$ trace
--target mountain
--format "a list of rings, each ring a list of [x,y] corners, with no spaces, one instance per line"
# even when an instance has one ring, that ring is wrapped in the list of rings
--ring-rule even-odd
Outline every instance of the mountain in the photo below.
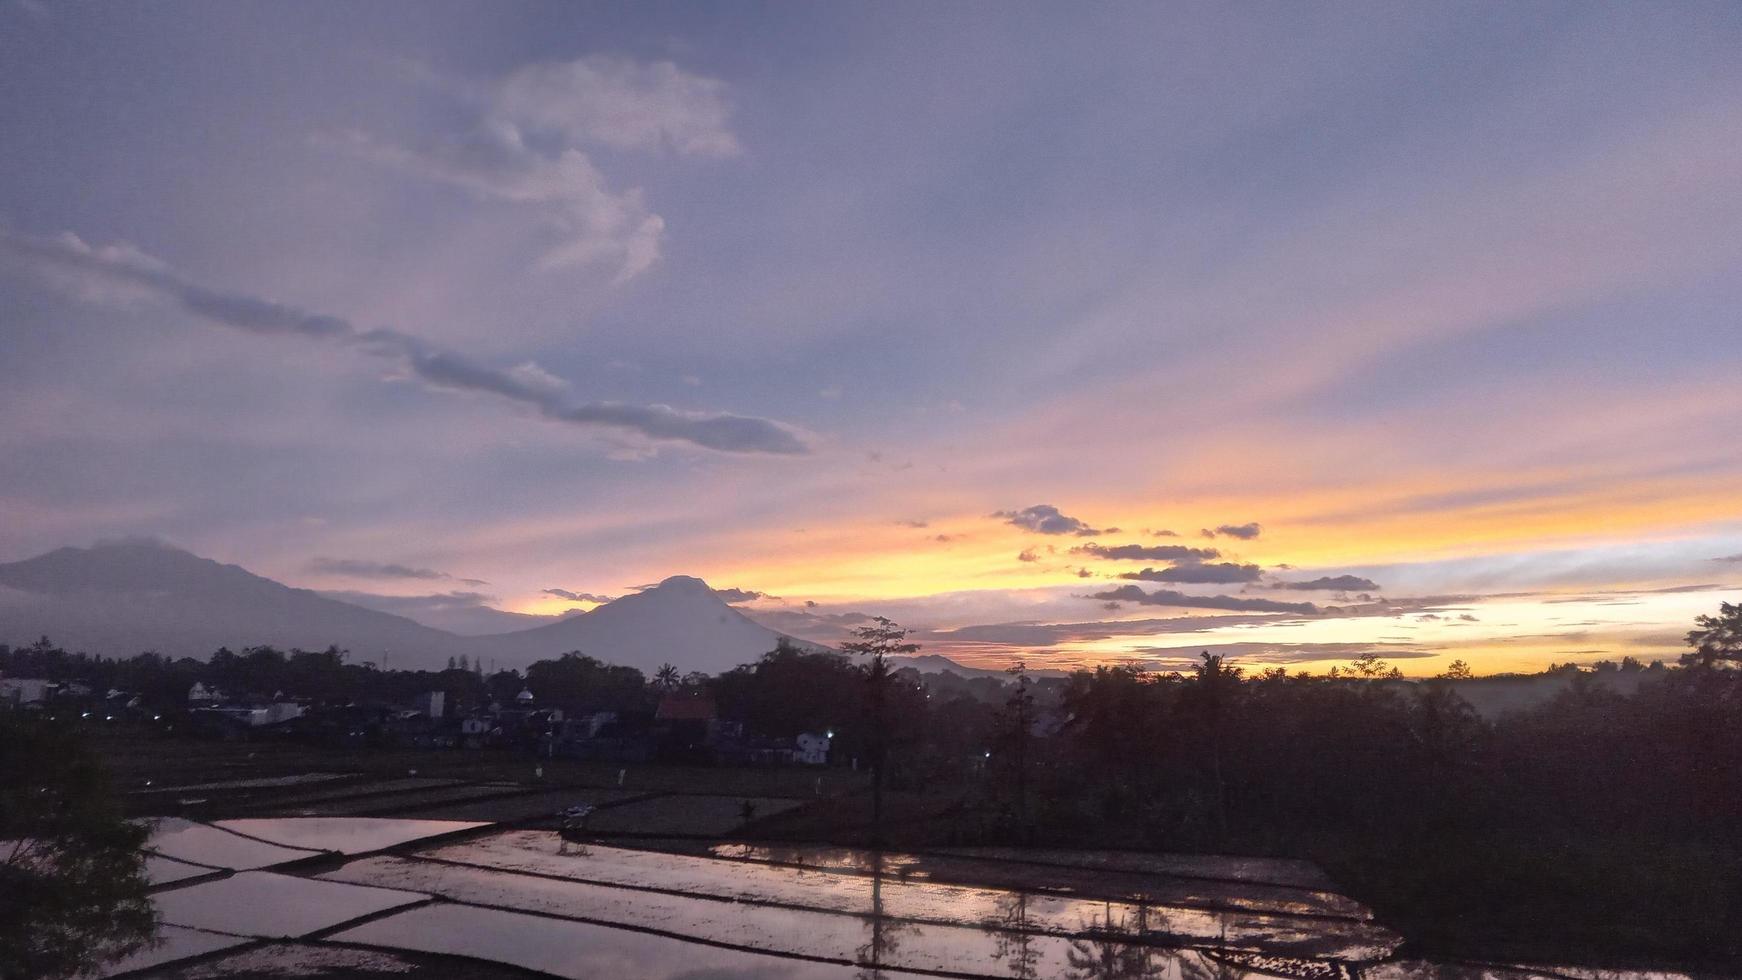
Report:
[[[151,649],[166,655],[204,658],[223,645],[235,650],[254,645],[323,649],[332,644],[351,650],[354,660],[372,660],[396,667],[441,665],[466,649],[461,638],[402,617],[334,600],[155,542],[131,542],[59,549],[28,560],[0,565],[0,641],[20,645],[44,636],[66,649],[123,657]]]
[[[951,672],[966,679],[991,678],[1002,682],[1011,680],[1006,670],[969,667],[941,655],[931,654],[900,656],[890,658],[891,669],[910,667],[924,673]],[[1067,672],[1053,669],[1032,669],[1028,671],[1029,676],[1037,678],[1067,676]]]
[[[581,614],[542,627],[472,639],[478,645],[472,656],[498,657],[502,663],[524,663],[575,650],[608,662],[636,667],[650,675],[667,661],[682,669],[718,673],[754,660],[774,647],[784,635],[759,624],[729,605],[700,579],[682,575],[667,578],[656,586],[620,598]],[[818,645],[787,636],[805,648],[824,649]]]
[[[700,579],[680,575],[586,612],[532,628],[479,636],[461,636],[396,615],[276,582],[157,542],[131,542],[61,549],[0,567],[0,643],[24,644],[44,635],[65,649],[125,657],[144,651],[204,659],[220,646],[324,649],[331,644],[350,650],[353,661],[372,661],[394,668],[438,668],[460,654],[506,670],[576,650],[607,662],[634,666],[649,674],[668,661],[683,671],[720,672],[751,661],[775,646],[783,634],[756,623],[729,605]],[[798,639],[801,646],[824,649]]]

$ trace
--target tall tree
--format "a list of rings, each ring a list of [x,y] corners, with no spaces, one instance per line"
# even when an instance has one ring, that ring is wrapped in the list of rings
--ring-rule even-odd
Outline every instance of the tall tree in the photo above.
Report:
[[[1684,664],[1705,666],[1742,664],[1742,603],[1722,602],[1719,615],[1700,615],[1695,620],[1697,627],[1686,635],[1686,643],[1694,649],[1681,657]]]
[[[147,833],[144,827],[124,820],[110,793],[106,775],[93,752],[68,725],[0,710],[0,977],[71,977],[92,974],[103,964],[145,947],[156,930],[156,914],[148,898],[141,852]]]
[[[1005,703],[1000,722],[1003,747],[1008,753],[1007,763],[1012,767],[1017,819],[1023,832],[1028,831],[1028,769],[1034,719],[1035,701],[1031,688],[1033,681],[1027,672],[1026,664],[1020,662],[1005,671],[1012,677],[1011,692]]]
[[[917,643],[906,642],[907,630],[900,627],[888,618],[879,616],[871,623],[854,630],[855,638],[841,646],[844,653],[865,658],[864,674],[866,678],[870,719],[870,760],[873,771],[873,819],[872,842],[876,848],[883,845],[883,794],[889,734],[887,707],[890,672],[888,657],[913,654],[921,648]]]

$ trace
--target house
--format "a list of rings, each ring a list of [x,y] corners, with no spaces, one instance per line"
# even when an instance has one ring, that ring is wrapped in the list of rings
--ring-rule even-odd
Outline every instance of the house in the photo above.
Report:
[[[215,703],[221,699],[221,693],[213,689],[209,689],[201,682],[196,681],[190,688],[187,697],[190,707],[203,707]]]
[[[431,720],[438,720],[443,717],[445,709],[445,691],[430,691],[422,694],[413,699],[415,709]]]
[[[711,697],[700,694],[670,693],[663,696],[655,712],[655,722],[663,724],[698,723],[706,727],[717,721],[718,715],[715,703]]]
[[[699,692],[667,693],[660,701],[655,713],[654,726],[661,758],[667,761],[696,763],[711,761],[711,747],[718,737],[718,714],[714,699]]]
[[[0,678],[0,700],[17,705],[40,703],[47,700],[54,692],[58,685],[46,679],[30,678]]]
[[[831,739],[829,734],[801,733],[796,738],[792,761],[804,765],[827,765]]]

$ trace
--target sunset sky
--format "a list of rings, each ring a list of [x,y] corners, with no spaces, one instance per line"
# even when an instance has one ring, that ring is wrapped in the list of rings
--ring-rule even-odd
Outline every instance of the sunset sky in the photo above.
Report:
[[[1742,591],[1742,4],[1238,4],[100,4],[0,1],[0,562],[114,537],[151,536],[279,580],[403,612],[474,607],[556,615],[679,573],[701,576],[769,625],[824,642],[878,613],[918,629],[927,650],[979,665],[1177,664],[1202,649],[1318,671],[1370,648],[1417,675],[1462,657],[1480,673],[1625,656],[1672,658],[1693,617]]]

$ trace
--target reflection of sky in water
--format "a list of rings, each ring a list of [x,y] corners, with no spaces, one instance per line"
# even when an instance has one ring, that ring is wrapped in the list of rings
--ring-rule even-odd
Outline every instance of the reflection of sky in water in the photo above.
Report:
[[[235,869],[254,869],[310,857],[314,852],[279,846],[180,818],[166,817],[154,820],[146,847],[149,851],[177,860],[215,867]]]
[[[812,914],[874,915],[942,927],[1007,928],[1009,890],[904,880],[898,875],[863,875],[603,847],[576,848],[540,832],[509,832],[425,852],[431,857],[484,868],[530,873],[609,887],[576,890],[571,898],[599,906],[602,911],[588,916],[623,922],[634,906],[669,896],[682,901],[661,906],[674,920],[673,931],[692,934],[698,920],[714,920],[718,900],[695,905],[691,896],[788,906]],[[1021,929],[1064,936],[1107,930],[1110,923],[1152,941],[1219,944],[1313,956],[1370,959],[1384,955],[1396,941],[1386,930],[1352,920],[1237,911],[1221,912],[1161,905],[1032,894],[1025,899]],[[434,880],[424,864],[370,862],[351,865],[333,876],[345,880],[436,892],[470,901],[510,902],[452,895],[450,880]],[[518,879],[493,877],[491,887],[514,890]],[[657,889],[674,895],[626,892],[620,889]],[[770,927],[778,930],[791,920],[781,918]],[[478,879],[459,879],[472,887]]]
[[[338,925],[355,918],[423,900],[424,895],[251,870],[230,877],[153,894],[153,901],[164,923],[231,934],[275,937],[297,936]]]
[[[226,829],[288,846],[352,854],[365,853],[432,836],[483,826],[483,823],[389,818],[293,817],[222,820],[215,825]]]
[[[904,881],[929,881],[1080,895],[1163,905],[1370,919],[1372,914],[1360,904],[1329,891],[1292,884],[1279,885],[1237,876],[1261,872],[1263,864],[1274,866],[1274,880],[1323,880],[1315,870],[1298,874],[1290,862],[1211,857],[1177,862],[1184,870],[1173,872],[1097,866],[1090,855],[1077,854],[1080,864],[1039,863],[1018,855],[1011,860],[990,860],[967,855],[929,853],[923,856],[889,853],[882,856],[882,872]],[[716,857],[862,873],[873,871],[872,853],[849,848],[808,846],[725,844],[710,849]]]
[[[402,949],[472,956],[570,978],[616,978],[620,980],[678,980],[682,978],[716,980],[846,980],[854,975],[852,967],[703,946],[639,932],[502,911],[447,904],[424,907],[379,920],[337,934],[334,939]]]
[[[232,943],[216,934],[287,936],[336,927],[335,941],[482,958],[563,976],[684,980],[768,977],[807,980],[909,976],[911,971],[1003,978],[1141,978],[1203,980],[1257,976],[1333,980],[1350,975],[1340,961],[1363,961],[1362,977],[1377,980],[1523,980],[1544,974],[1511,967],[1472,968],[1415,962],[1372,962],[1393,950],[1396,937],[1369,922],[1322,913],[1365,913],[1359,904],[1325,890],[1322,872],[1298,861],[1080,851],[965,849],[949,855],[880,855],[846,848],[721,846],[713,858],[570,844],[549,833],[512,831],[425,850],[421,857],[364,857],[313,879],[258,871],[153,893],[164,920],[160,950],[110,967],[110,971],[172,961]],[[360,848],[395,835],[433,830],[430,822],[353,820],[295,823],[303,842]],[[236,850],[234,834],[174,820],[161,829],[185,849],[206,842],[224,856],[259,857]],[[1180,908],[1161,902],[1102,899],[1186,893],[1231,907],[1230,912]],[[1677,980],[1676,975],[1557,971],[1560,976]],[[1081,895],[1035,894],[1022,885],[1060,890],[1080,886]],[[1116,879],[1117,896],[1096,882]],[[417,906],[427,894],[442,901]]]

